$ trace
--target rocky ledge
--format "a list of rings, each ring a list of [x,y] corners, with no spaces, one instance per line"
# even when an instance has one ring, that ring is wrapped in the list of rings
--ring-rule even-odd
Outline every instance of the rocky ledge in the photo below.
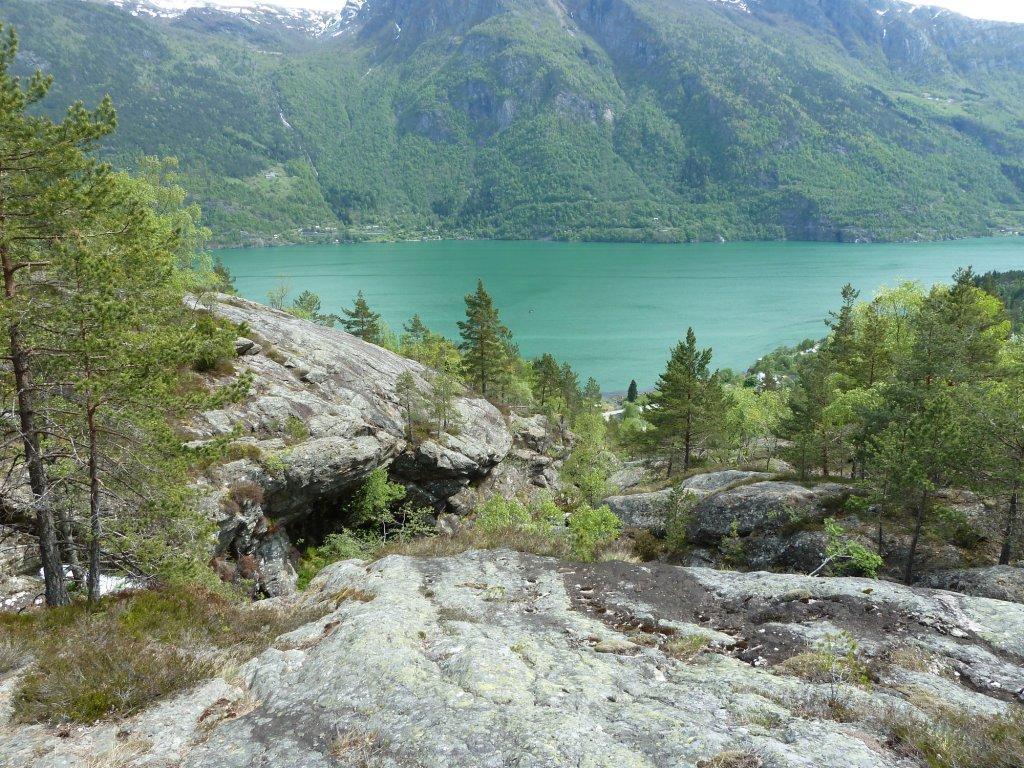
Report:
[[[1024,693],[1024,605],[859,579],[810,577],[621,563],[581,565],[500,550],[428,560],[393,556],[371,564],[353,560],[333,565],[318,576],[296,605],[320,606],[325,616],[277,640],[273,647],[238,670],[124,722],[56,733],[44,727],[7,727],[0,739],[0,753],[21,767],[56,768],[120,751],[119,767],[178,766],[185,768],[325,768],[329,766],[443,767],[508,766],[719,766],[894,768],[917,765],[892,737],[895,722],[927,722],[941,704],[975,719],[1011,711]],[[825,677],[807,676],[808,657],[838,647],[838,665]],[[747,762],[709,762],[724,754]]]
[[[243,401],[197,415],[187,426],[192,446],[229,438],[234,459],[212,468],[200,482],[207,514],[219,524],[218,567],[225,579],[235,574],[254,581],[262,594],[288,593],[295,578],[289,562],[292,538],[316,539],[344,523],[344,505],[353,491],[372,470],[386,466],[392,479],[406,486],[411,500],[442,513],[466,514],[482,498],[497,492],[509,496],[556,486],[557,470],[571,436],[548,425],[544,417],[507,418],[487,400],[466,394],[455,399],[457,428],[414,441],[408,441],[396,384],[403,373],[410,373],[421,392],[429,391],[432,372],[421,364],[336,329],[324,327],[235,296],[219,296],[208,305],[195,305],[240,329],[231,374],[211,377],[211,384],[223,385],[248,376],[252,385]]]

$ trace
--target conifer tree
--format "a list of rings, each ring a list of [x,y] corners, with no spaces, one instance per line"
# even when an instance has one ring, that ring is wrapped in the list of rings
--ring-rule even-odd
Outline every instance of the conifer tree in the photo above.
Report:
[[[685,340],[678,343],[673,349],[665,371],[659,378],[652,396],[652,407],[645,415],[653,427],[644,434],[655,449],[664,451],[668,454],[667,476],[671,476],[676,456],[681,453],[684,471],[690,468],[696,450],[709,444],[721,431],[724,419],[724,393],[717,372],[710,372],[711,348],[699,349],[693,329],[688,328]]]
[[[636,380],[631,380],[627,392],[627,402],[633,403],[637,401],[638,395],[638,386]]]
[[[543,407],[547,405],[551,399],[559,393],[561,386],[561,373],[558,363],[550,353],[545,353],[532,362],[533,376],[533,390],[536,401]]]
[[[341,323],[347,332],[369,343],[379,344],[383,336],[383,328],[380,315],[371,310],[361,290],[357,294],[352,310],[344,307]]]
[[[482,280],[478,280],[476,291],[465,296],[466,319],[457,323],[462,341],[459,347],[463,352],[465,372],[471,384],[484,396],[495,394],[494,389],[498,385],[509,354],[511,342],[511,331],[501,323],[498,311],[494,306],[492,298],[486,290]]]
[[[583,401],[589,406],[597,406],[601,401],[602,395],[600,385],[593,377],[589,377],[583,390],[582,395]]]
[[[415,428],[421,419],[424,401],[424,397],[411,371],[403,371],[396,380],[396,392],[403,415],[405,430],[406,440],[412,443],[415,437]]]
[[[37,381],[36,355],[27,338],[45,317],[49,307],[39,299],[39,287],[45,285],[50,263],[49,247],[69,234],[84,227],[103,210],[111,194],[110,169],[86,153],[115,128],[116,119],[108,97],[92,113],[79,104],[69,107],[63,121],[55,122],[34,109],[51,88],[52,79],[37,71],[24,82],[10,73],[19,45],[13,29],[0,27],[0,260],[4,281],[2,320],[5,330],[4,354],[10,365],[21,453],[35,506],[35,519],[48,605],[67,604],[68,598],[55,525],[51,479],[44,455],[45,428],[37,408],[42,394]]]
[[[403,326],[403,346],[414,346],[425,345],[429,340],[432,334],[428,327],[424,324],[419,314],[414,314],[408,323]]]

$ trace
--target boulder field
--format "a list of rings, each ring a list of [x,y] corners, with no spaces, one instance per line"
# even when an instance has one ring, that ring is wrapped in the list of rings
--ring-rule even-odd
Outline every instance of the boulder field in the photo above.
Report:
[[[2,726],[0,751],[9,766],[40,768],[113,764],[127,768],[326,768],[334,765],[424,768],[750,766],[779,768],[909,768],[917,764],[898,737],[910,722],[926,729],[946,706],[977,724],[1020,707],[1024,689],[1024,605],[863,579],[731,572],[657,564],[575,564],[497,549],[426,559],[392,556],[376,562],[346,561],[329,566],[294,603],[295,609],[319,608],[323,616],[280,638],[262,656],[123,722],[55,731],[43,726]],[[0,682],[0,702],[14,683]]]

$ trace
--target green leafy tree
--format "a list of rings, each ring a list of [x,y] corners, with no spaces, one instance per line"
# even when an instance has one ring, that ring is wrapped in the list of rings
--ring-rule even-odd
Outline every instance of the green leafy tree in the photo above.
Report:
[[[284,279],[280,279],[278,283],[267,292],[267,302],[270,307],[282,311],[285,307],[285,302],[291,291],[291,286],[290,282]]]
[[[654,449],[668,453],[667,476],[671,476],[676,456],[680,454],[684,471],[690,468],[696,451],[709,445],[720,435],[724,424],[725,408],[724,393],[718,374],[709,370],[713,350],[698,348],[694,331],[689,327],[685,340],[678,343],[673,349],[665,371],[660,377],[651,396],[651,406],[645,415],[652,427],[643,434]]]
[[[372,311],[362,292],[359,290],[352,309],[342,308],[341,324],[347,332],[369,343],[380,344],[383,339],[383,327],[380,315]]]

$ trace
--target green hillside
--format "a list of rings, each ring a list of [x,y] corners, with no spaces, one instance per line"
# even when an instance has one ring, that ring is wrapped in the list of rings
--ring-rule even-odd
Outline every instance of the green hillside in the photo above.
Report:
[[[934,239],[1024,228],[1024,26],[979,22],[876,0],[750,0],[745,6],[697,0],[370,0],[341,34],[315,37],[263,20],[252,21],[205,10],[173,19],[151,18],[92,2],[1,0],[0,18],[19,27],[23,67],[53,71],[60,83],[53,104],[112,93],[123,120],[110,154],[125,165],[142,153],[176,155],[219,243],[425,234],[643,240],[732,239]]]

